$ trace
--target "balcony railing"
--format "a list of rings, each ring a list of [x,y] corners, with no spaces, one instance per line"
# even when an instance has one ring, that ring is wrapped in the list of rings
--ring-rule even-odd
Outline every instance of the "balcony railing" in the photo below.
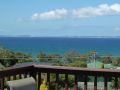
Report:
[[[13,80],[20,78],[18,79],[25,78],[31,76],[36,80],[38,86],[38,90],[39,90],[39,86],[41,85],[41,79],[42,73],[46,73],[47,75],[47,82],[48,90],[50,90],[51,83],[49,82],[51,81],[50,78],[50,74],[53,73],[56,75],[55,84],[55,90],[58,90],[59,82],[59,76],[60,74],[64,74],[65,76],[65,90],[68,90],[69,87],[68,82],[69,81],[68,78],[69,75],[73,75],[75,76],[74,81],[74,90],[78,90],[78,77],[83,76],[84,88],[84,90],[88,90],[88,79],[87,81],[88,76],[93,76],[94,78],[94,83],[93,81],[94,85],[94,90],[97,90],[97,81],[98,77],[103,77],[104,79],[104,90],[108,90],[108,78],[114,78],[115,80],[114,86],[115,90],[118,90],[118,79],[120,76],[120,70],[102,69],[92,69],[84,68],[72,67],[56,66],[41,65],[37,65],[35,64],[33,65],[23,67],[13,68],[12,68],[1,70],[0,71],[0,90],[4,90],[5,86],[4,83],[5,85],[4,81],[9,80]]]

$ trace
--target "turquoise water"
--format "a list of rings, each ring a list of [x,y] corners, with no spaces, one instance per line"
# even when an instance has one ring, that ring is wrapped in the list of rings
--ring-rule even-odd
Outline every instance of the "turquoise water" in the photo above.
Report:
[[[120,55],[120,38],[47,38],[33,37],[35,38],[31,37],[0,37],[0,46],[5,47],[11,49],[15,51],[26,52],[26,53],[30,53],[34,56],[38,54],[39,52],[44,51],[42,52],[53,53],[62,54],[68,51],[73,50],[79,51],[79,52],[83,54],[88,52],[92,50],[95,50],[99,53],[97,54],[104,55],[110,54],[115,55]]]

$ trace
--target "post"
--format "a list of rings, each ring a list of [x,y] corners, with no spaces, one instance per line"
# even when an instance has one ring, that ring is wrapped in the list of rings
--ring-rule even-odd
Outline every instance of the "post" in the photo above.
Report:
[[[75,74],[75,84],[74,88],[75,86],[75,90],[78,90],[78,76],[79,75]]]
[[[38,72],[38,84],[37,82],[38,86],[38,90],[39,90],[41,83],[41,72]]]
[[[93,54],[94,66],[95,69],[96,67],[96,51],[94,51]]]
[[[59,75],[60,74],[56,73],[56,77],[55,86],[55,90],[58,90],[58,85],[59,79]]]
[[[84,90],[87,90],[87,75],[85,75],[84,78]]]
[[[16,80],[16,75],[14,75],[13,78],[13,80]]]
[[[115,90],[118,90],[118,77],[115,77]]]
[[[48,90],[50,90],[50,73],[48,71],[47,76],[47,82]]]
[[[68,74],[65,74],[65,90],[68,90]]]
[[[107,76],[105,76],[104,79],[104,90],[107,90]]]
[[[97,76],[95,76],[94,79],[94,90],[97,90]]]
[[[4,78],[0,78],[0,90],[4,90]]]

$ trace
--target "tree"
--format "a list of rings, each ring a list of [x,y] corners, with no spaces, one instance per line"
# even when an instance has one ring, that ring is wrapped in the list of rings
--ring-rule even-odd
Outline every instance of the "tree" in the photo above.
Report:
[[[105,64],[109,64],[112,63],[112,58],[113,60],[112,56],[107,56],[105,57],[104,57],[102,62]]]
[[[67,66],[78,67],[87,67],[87,63],[82,61],[76,61],[72,63]]]
[[[62,58],[59,54],[49,54],[42,52],[40,53],[39,53],[37,57],[39,60],[39,61],[46,62],[52,62],[56,63],[60,61],[58,60]]]
[[[19,63],[28,62],[32,62],[32,56],[31,55],[26,53],[16,52],[14,55],[16,60],[17,58],[18,62]]]
[[[64,54],[64,58],[65,60],[63,61],[68,61],[66,62],[71,63],[75,61],[76,60],[80,59],[80,53],[74,50],[70,50],[72,51],[68,51],[68,52]]]
[[[14,64],[18,61],[14,59],[14,52],[5,48],[1,48],[0,51],[0,60],[1,64],[2,64],[7,67],[8,66],[14,65]]]
[[[0,63],[6,67],[12,66],[16,64],[17,63],[19,63],[22,62],[20,63],[25,62],[32,61],[32,56],[28,54],[17,52],[4,48],[0,48]]]
[[[116,57],[112,59],[112,65],[116,66],[120,66],[120,57]]]
[[[43,52],[40,52],[37,57],[39,60],[40,61],[47,61],[47,54]]]

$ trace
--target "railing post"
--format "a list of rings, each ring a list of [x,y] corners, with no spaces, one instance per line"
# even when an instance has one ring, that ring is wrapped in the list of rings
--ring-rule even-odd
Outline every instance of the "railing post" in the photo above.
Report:
[[[4,78],[0,78],[0,90],[4,90]]]
[[[78,76],[79,75],[75,74],[75,83],[74,90],[78,90]]]
[[[16,80],[16,75],[14,75],[13,78],[13,80]]]
[[[19,79],[23,78],[22,77],[22,74],[19,74]]]
[[[115,90],[118,90],[118,77],[115,77]]]
[[[68,74],[65,74],[65,90],[68,90]]]
[[[10,81],[11,77],[9,75],[7,78],[7,81]]]
[[[48,90],[50,90],[50,73],[48,71],[47,76],[47,82]]]
[[[88,76],[86,74],[84,77],[84,90],[87,90],[87,80]]]
[[[27,73],[24,73],[24,78],[27,78]]]
[[[30,73],[30,77],[31,75],[36,81],[36,73],[37,73],[34,68],[28,73]],[[24,79],[26,77],[25,73],[24,75]]]
[[[94,79],[94,90],[97,90],[97,76],[95,76]]]
[[[38,84],[38,90],[39,90],[41,83],[41,72],[38,72],[38,81],[37,86]]]
[[[107,83],[108,79],[106,75],[104,78],[104,90],[107,90]]]
[[[56,73],[56,77],[55,86],[55,90],[58,90],[58,85],[59,79],[59,75],[60,74]]]

